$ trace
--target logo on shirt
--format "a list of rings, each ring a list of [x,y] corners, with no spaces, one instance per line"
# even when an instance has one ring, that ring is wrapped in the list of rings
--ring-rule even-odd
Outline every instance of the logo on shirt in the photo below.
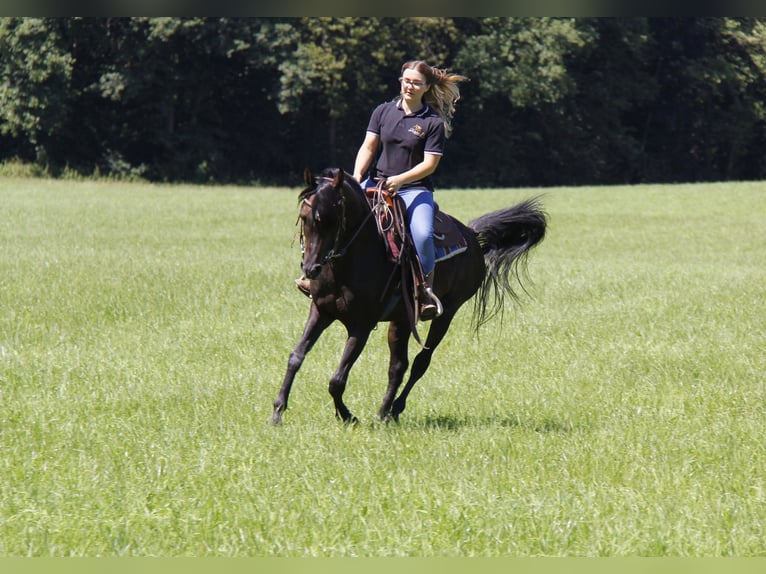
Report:
[[[417,138],[421,138],[425,137],[425,132],[423,127],[418,124],[414,125],[408,129],[408,132],[414,134]]]

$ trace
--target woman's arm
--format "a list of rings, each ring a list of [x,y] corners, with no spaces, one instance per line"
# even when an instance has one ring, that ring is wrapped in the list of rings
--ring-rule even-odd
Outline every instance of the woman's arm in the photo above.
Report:
[[[360,184],[371,164],[377,150],[379,141],[379,135],[370,132],[367,132],[364,140],[358,151],[355,162],[353,176]]]
[[[419,163],[410,169],[400,174],[386,178],[386,187],[390,192],[395,192],[404,184],[422,179],[432,174],[436,169],[442,156],[435,154],[430,154],[425,152],[423,161]]]

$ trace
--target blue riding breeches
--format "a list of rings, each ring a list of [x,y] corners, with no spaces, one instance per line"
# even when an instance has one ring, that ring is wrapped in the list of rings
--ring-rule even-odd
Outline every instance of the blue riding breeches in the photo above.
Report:
[[[433,271],[435,264],[435,258],[433,238],[434,210],[433,191],[422,187],[401,189],[397,193],[404,201],[406,208],[406,214],[412,237],[423,271],[426,275]]]

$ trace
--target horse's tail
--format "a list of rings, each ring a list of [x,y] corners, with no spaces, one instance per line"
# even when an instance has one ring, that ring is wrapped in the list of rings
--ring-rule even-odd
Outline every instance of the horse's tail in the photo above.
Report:
[[[526,292],[521,280],[526,273],[527,256],[531,250],[544,239],[547,225],[547,214],[543,211],[539,197],[534,197],[517,205],[481,216],[468,224],[476,233],[485,258],[486,272],[484,279],[475,299],[474,316],[477,328],[495,315],[503,310],[505,295],[518,299],[518,295],[514,288],[516,283],[522,290]]]

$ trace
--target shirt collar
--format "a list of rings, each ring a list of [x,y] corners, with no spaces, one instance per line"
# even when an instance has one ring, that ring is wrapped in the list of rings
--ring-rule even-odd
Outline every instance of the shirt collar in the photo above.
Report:
[[[427,103],[423,102],[423,108],[418,111],[419,112],[413,113],[411,117],[424,117],[431,111]],[[397,109],[404,111],[403,110],[402,100],[400,96],[396,101],[396,105]]]

